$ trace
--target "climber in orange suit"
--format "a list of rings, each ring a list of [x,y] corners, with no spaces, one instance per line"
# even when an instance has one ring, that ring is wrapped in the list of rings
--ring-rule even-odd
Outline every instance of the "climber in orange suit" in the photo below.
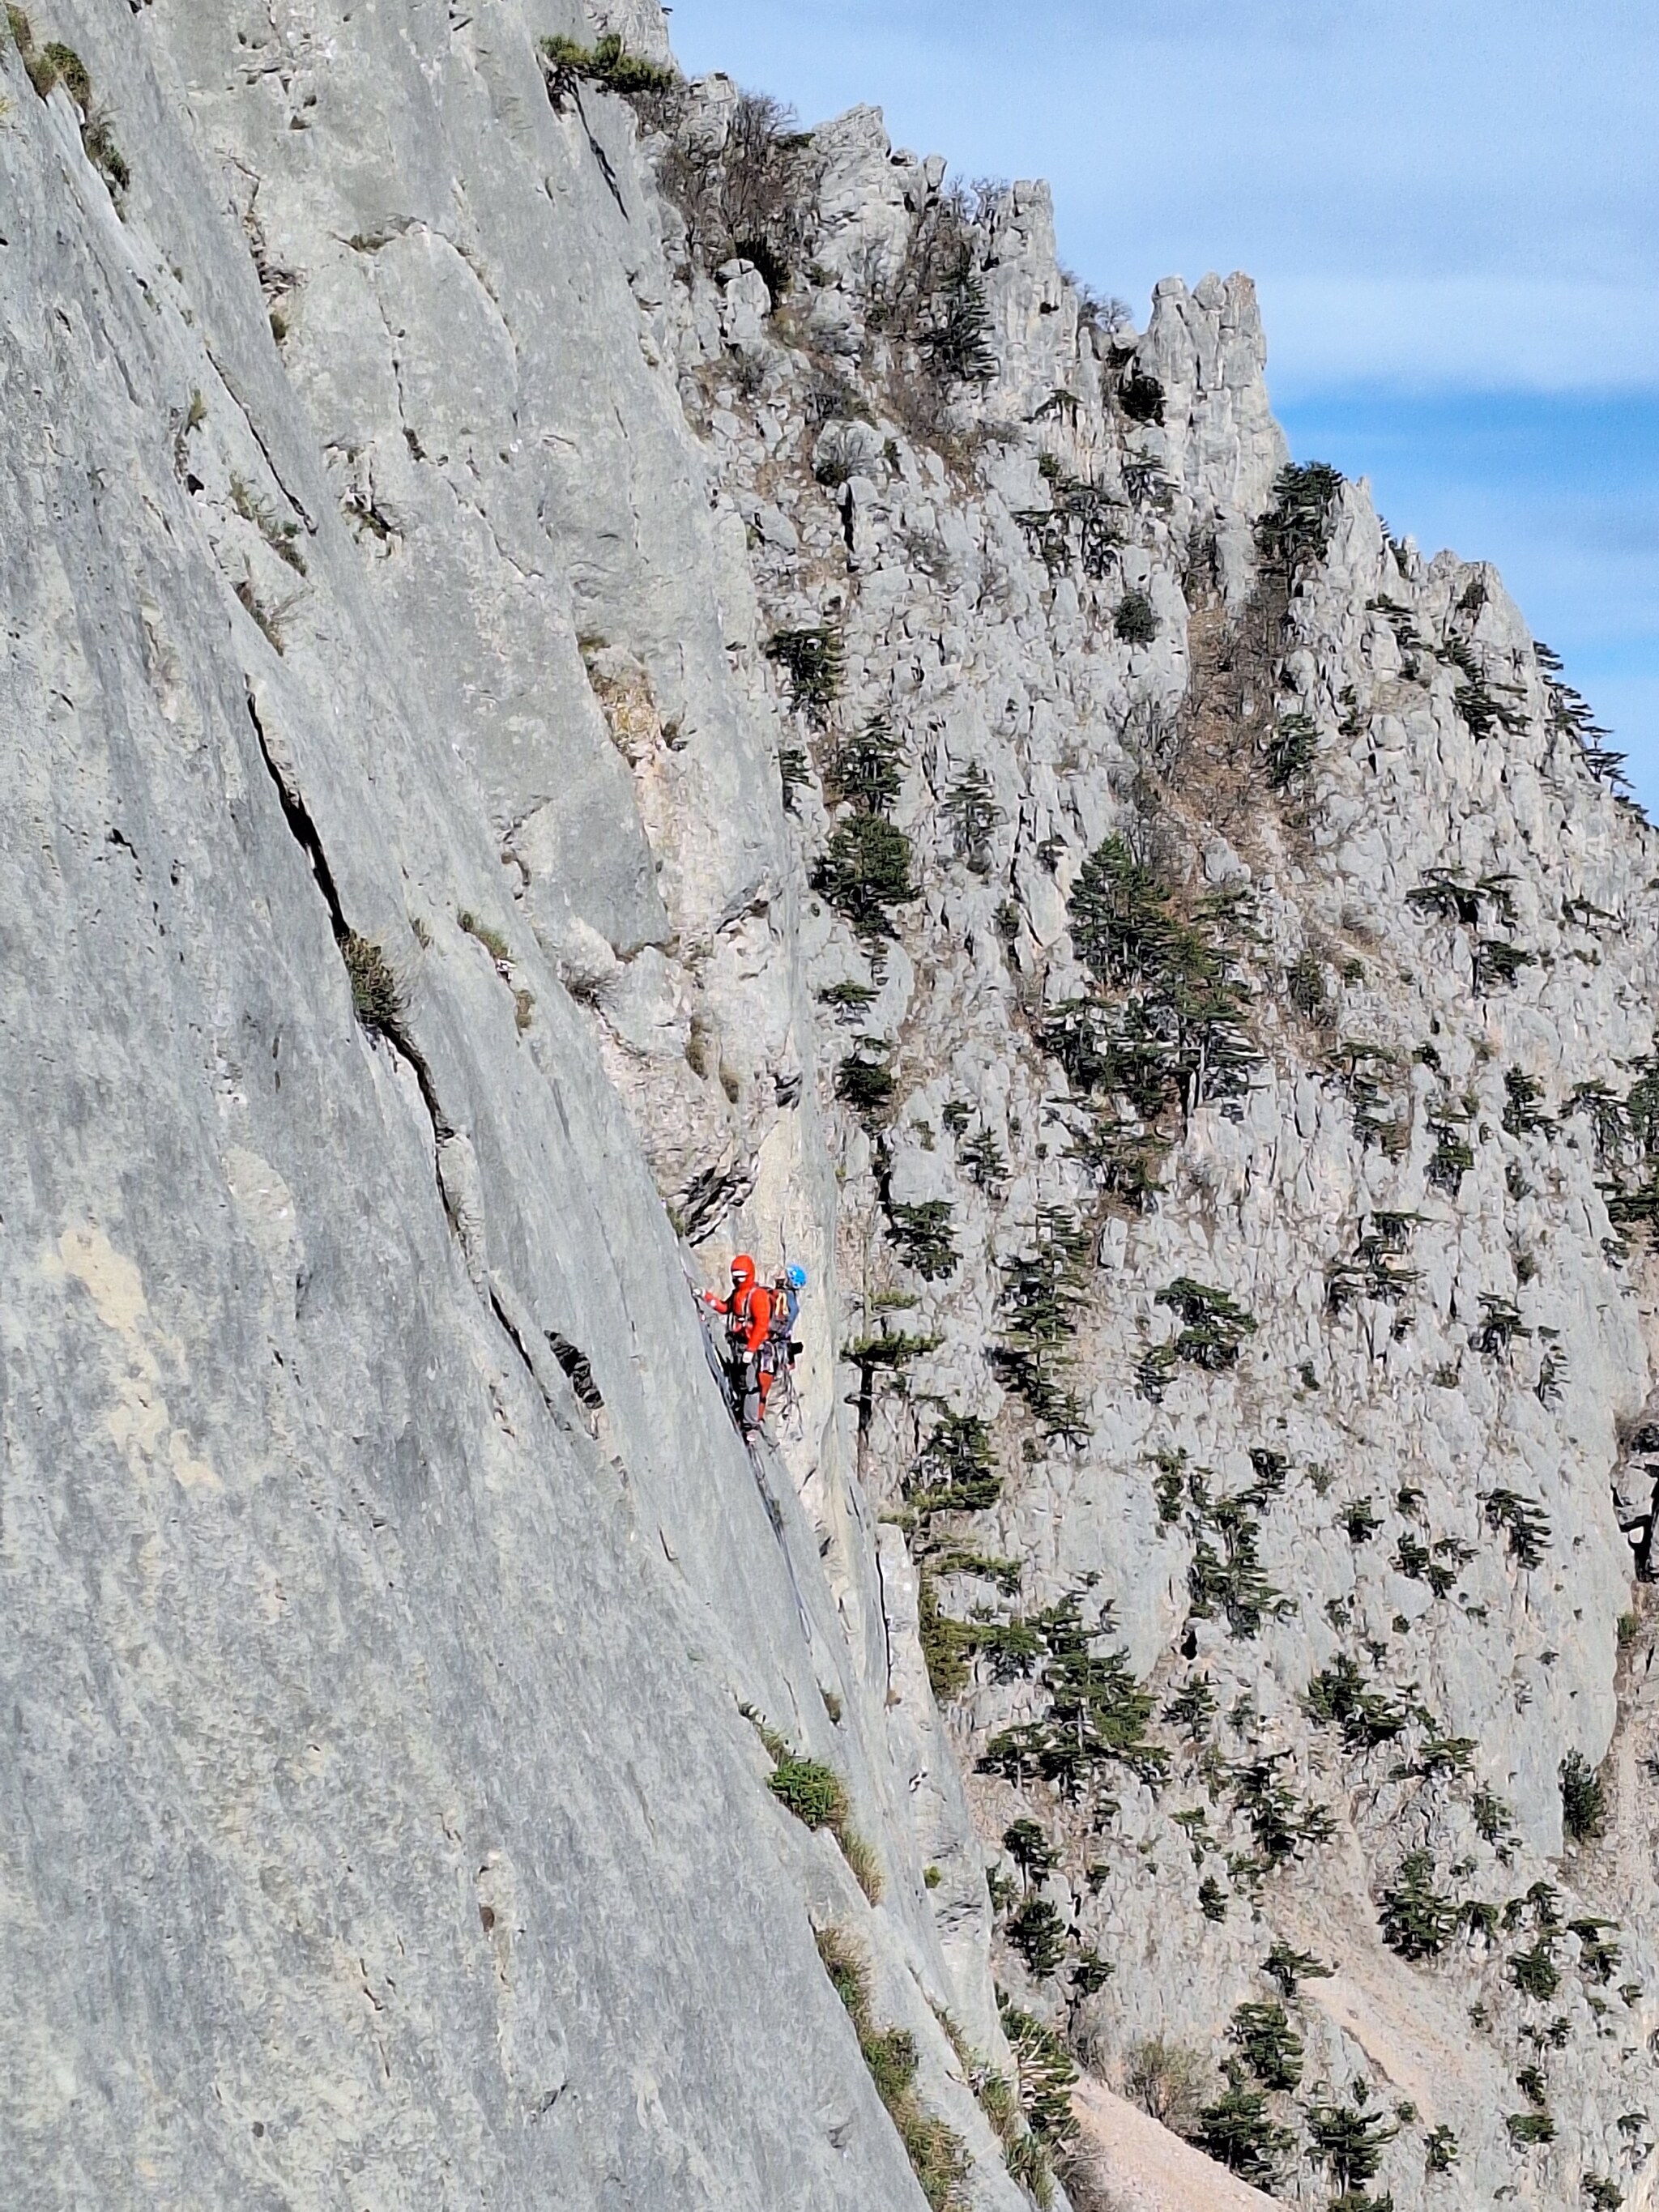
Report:
[[[772,1379],[771,1363],[763,1356],[770,1334],[773,1301],[766,1286],[757,1281],[753,1257],[739,1253],[732,1262],[732,1290],[729,1297],[721,1301],[711,1292],[702,1293],[705,1304],[726,1319],[728,1389],[733,1413],[745,1435],[762,1423]]]

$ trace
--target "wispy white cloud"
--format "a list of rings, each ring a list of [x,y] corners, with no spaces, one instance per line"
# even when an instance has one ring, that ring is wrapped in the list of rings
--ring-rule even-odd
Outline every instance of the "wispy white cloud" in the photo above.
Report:
[[[1281,397],[1361,380],[1410,390],[1472,389],[1613,392],[1659,386],[1659,284],[1639,288],[1542,274],[1382,274],[1300,272],[1279,265],[1257,276],[1270,343],[1270,381]]]

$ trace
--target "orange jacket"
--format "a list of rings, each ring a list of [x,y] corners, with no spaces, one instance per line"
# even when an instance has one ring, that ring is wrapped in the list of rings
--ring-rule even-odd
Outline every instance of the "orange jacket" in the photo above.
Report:
[[[706,1292],[706,1302],[714,1310],[728,1316],[728,1337],[745,1352],[757,1352],[769,1335],[772,1310],[771,1293],[753,1279],[752,1261],[744,1267],[741,1259],[734,1266],[734,1284],[731,1297],[723,1301]]]

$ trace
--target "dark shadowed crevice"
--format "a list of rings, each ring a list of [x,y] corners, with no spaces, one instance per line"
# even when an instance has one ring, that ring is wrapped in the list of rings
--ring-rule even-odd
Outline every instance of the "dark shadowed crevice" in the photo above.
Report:
[[[289,830],[307,856],[327,906],[337,942],[343,942],[348,933],[339,897],[317,830],[296,791],[278,768],[272,754],[252,692],[246,693],[247,709],[262,757],[275,789]]]
[[[488,1294],[490,1308],[501,1328],[507,1337],[550,1412],[555,1411],[554,1402],[538,1373],[532,1356],[520,1332],[507,1313],[499,1296],[492,1288]]]
[[[544,1334],[556,1360],[568,1379],[580,1404],[591,1413],[604,1410],[605,1401],[594,1380],[591,1364],[586,1355],[563,1336],[552,1330],[544,1330]]]
[[[296,787],[284,775],[272,753],[251,690],[247,695],[248,711],[263,759],[278,797],[286,824],[307,858],[326,906],[337,945],[343,947],[355,933],[349,926],[320,836]],[[428,1062],[401,1024],[379,1032],[413,1073],[438,1146],[451,1139],[456,1133],[441,1108]],[[445,1200],[447,1218],[451,1212]]]

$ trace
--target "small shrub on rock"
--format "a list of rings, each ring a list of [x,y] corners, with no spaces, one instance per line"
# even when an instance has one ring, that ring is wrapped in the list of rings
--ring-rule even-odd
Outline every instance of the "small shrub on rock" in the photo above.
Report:
[[[1005,1932],[1009,1942],[1018,1950],[1033,1974],[1046,1978],[1055,1973],[1064,1960],[1066,1942],[1066,1924],[1056,1908],[1044,1898],[1029,1896],[1006,1924]]]
[[[51,41],[43,48],[36,48],[31,20],[21,7],[9,6],[5,18],[32,87],[39,98],[45,100],[56,85],[62,84],[79,113],[82,144],[88,158],[118,204],[131,183],[131,171],[116,143],[108,114],[94,109],[91,76],[77,51],[60,41]]]
[[[368,1031],[395,1041],[403,1035],[407,1011],[406,995],[381,946],[355,933],[348,933],[339,946],[350,985],[354,1013]]]
[[[1505,2128],[1512,2142],[1522,2150],[1547,2144],[1554,2140],[1556,2130],[1553,2118],[1546,2112],[1528,2112],[1505,2115]]]
[[[809,1828],[816,1829],[844,1819],[848,1808],[844,1787],[834,1771],[817,1761],[791,1757],[780,1760],[768,1781],[768,1786],[784,1806]]]
[[[1476,1790],[1472,1802],[1472,1809],[1478,1833],[1487,1843],[1497,1843],[1513,1825],[1513,1809],[1487,1787],[1482,1785]]]
[[[1559,1764],[1559,1780],[1565,1833],[1575,1842],[1592,1840],[1601,1833],[1606,1820],[1606,1793],[1599,1776],[1580,1753],[1572,1750]]]
[[[1170,1754],[1146,1734],[1156,1708],[1156,1698],[1136,1680],[1123,1650],[1099,1650],[1109,1614],[1092,1631],[1085,1626],[1076,1593],[1029,1621],[1044,1654],[1040,1676],[1048,1710],[1036,1719],[1015,1723],[993,1735],[979,1761],[980,1771],[1000,1774],[1018,1785],[1034,1776],[1049,1782],[1073,1802],[1082,1799],[1104,1767],[1119,1764],[1156,1789],[1167,1778]]]
[[[1607,1984],[1618,1967],[1621,1955],[1620,1946],[1607,1940],[1608,1930],[1616,1930],[1617,1923],[1599,1917],[1585,1917],[1568,1922],[1568,1930],[1580,1941],[1580,1967],[1601,1984]]]
[[[1316,1028],[1323,1028],[1331,1022],[1332,1010],[1326,985],[1324,964],[1313,952],[1304,950],[1285,972],[1286,993],[1292,1005]]]
[[[792,706],[816,719],[821,719],[839,695],[842,670],[842,650],[839,638],[832,629],[821,626],[815,628],[785,629],[775,633],[765,647],[767,656],[783,669],[790,684]]]
[[[834,1837],[856,1879],[872,1903],[879,1900],[884,1883],[872,1848],[852,1825],[850,1806],[843,1784],[833,1770],[817,1761],[796,1756],[777,1738],[768,1741],[775,1765],[767,1786],[790,1813],[810,1829],[827,1828]]]
[[[1007,1178],[1007,1160],[994,1135],[988,1129],[963,1140],[957,1147],[957,1158],[976,1188],[997,1192]]]
[[[1217,1709],[1215,1695],[1208,1677],[1195,1674],[1172,1693],[1161,1715],[1164,1721],[1178,1729],[1189,1742],[1197,1742],[1205,1735]]]
[[[1426,1168],[1428,1183],[1455,1199],[1464,1174],[1474,1167],[1474,1152],[1459,1126],[1452,1121],[1431,1119],[1429,1125],[1437,1144]]]
[[[1535,2109],[1543,2109],[1546,2104],[1546,2079],[1542,2069],[1534,2062],[1522,2065],[1516,2072],[1516,2081],[1528,2101]]]
[[[1243,2002],[1235,2010],[1228,2033],[1244,2062],[1263,2087],[1269,2091],[1290,2091],[1300,2085],[1304,2063],[1304,2043],[1291,2027],[1284,2006],[1277,2002]]]
[[[114,138],[112,123],[107,114],[97,112],[88,118],[82,131],[82,143],[90,163],[99,172],[117,205],[131,184],[131,172]]]
[[[540,49],[554,106],[560,106],[581,80],[629,100],[638,100],[642,95],[665,93],[679,85],[676,70],[628,52],[620,34],[605,33],[589,49],[565,35],[544,38]]]
[[[861,441],[843,425],[838,425],[827,431],[815,447],[812,472],[816,481],[828,489],[837,490],[845,486],[858,472],[862,449]]]
[[[788,289],[803,258],[818,169],[810,134],[801,132],[794,110],[765,94],[741,94],[709,179],[713,186],[687,227],[696,238],[700,216],[703,250],[723,256],[726,251],[751,262],[764,279],[775,306]],[[671,187],[675,172],[672,162],[667,172]]]
[[[911,878],[913,849],[908,836],[878,813],[858,813],[838,825],[812,875],[813,888],[846,917],[856,933],[866,940],[890,939],[897,934],[892,909],[920,896],[920,888]]]
[[[795,811],[794,800],[796,792],[809,781],[809,765],[805,751],[802,747],[785,744],[778,748],[777,757],[782,800],[785,809],[792,813]]]
[[[1289,1619],[1296,1610],[1296,1602],[1269,1583],[1258,1565],[1259,1525],[1243,1510],[1238,1500],[1221,1500],[1212,1510],[1208,1523],[1221,1532],[1224,1549],[1218,1553],[1204,1533],[1197,1533],[1188,1574],[1188,1589],[1192,1618],[1207,1620],[1219,1613],[1226,1620],[1231,1634],[1247,1640],[1255,1638],[1266,1619]]]
[[[1508,940],[1482,937],[1476,945],[1473,963],[1473,981],[1477,994],[1484,994],[1490,988],[1513,988],[1524,967],[1536,963],[1536,956]]]
[[[899,1374],[915,1358],[939,1347],[939,1338],[912,1335],[902,1331],[890,1330],[884,1327],[875,1334],[854,1340],[842,1347],[842,1357],[869,1377],[878,1371]]]
[[[1219,1372],[1235,1365],[1244,1339],[1256,1331],[1255,1318],[1238,1306],[1228,1292],[1182,1276],[1158,1293],[1154,1303],[1174,1310],[1183,1326],[1173,1344],[1176,1358],[1212,1372]]]
[[[1338,1727],[1346,1748],[1357,1753],[1368,1751],[1401,1735],[1411,1717],[1403,1705],[1390,1700],[1382,1691],[1368,1688],[1355,1661],[1349,1654],[1340,1651],[1331,1663],[1310,1680],[1305,1700],[1310,1717],[1319,1725]]]
[[[1196,2136],[1212,2081],[1207,2060],[1199,2051],[1160,2036],[1139,2040],[1129,2049],[1125,2067],[1124,2092],[1127,2099],[1176,2134],[1190,2140]]]
[[[1352,2087],[1351,2104],[1334,2101],[1316,2104],[1306,2112],[1311,2149],[1328,2168],[1341,2191],[1362,2189],[1378,2172],[1383,2148],[1398,2136],[1399,2127],[1388,2120],[1381,2109],[1369,2110],[1365,2085],[1357,2081]]]
[[[1449,2127],[1442,2124],[1431,2129],[1425,2139],[1425,2168],[1428,2174],[1442,2174],[1449,2172],[1457,2161],[1460,2154],[1457,2136]]]
[[[1118,398],[1125,415],[1133,422],[1164,424],[1166,392],[1160,380],[1133,368],[1118,384]]]
[[[816,1942],[825,1971],[853,2025],[861,2054],[878,2093],[896,2129],[931,2212],[945,2212],[960,2201],[959,2192],[970,2171],[966,2148],[953,2131],[923,2106],[915,2087],[918,2057],[914,2039],[906,2029],[880,2027],[875,2023],[868,1960],[855,1940],[844,1929],[832,1927],[816,1931]]]
[[[985,384],[997,373],[991,319],[983,284],[984,222],[996,196],[994,187],[979,186],[972,194],[955,185],[940,193],[915,217],[901,254],[873,247],[863,273],[864,309],[867,327],[888,339],[899,356],[900,374],[890,398],[902,419],[915,436],[949,442],[952,402],[963,386]]]
[[[1334,1832],[1334,1820],[1327,1808],[1315,1802],[1301,1800],[1279,1777],[1279,1770],[1285,1754],[1273,1752],[1242,1765],[1233,1771],[1234,1807],[1249,1820],[1258,1851],[1268,1867],[1279,1866],[1299,1856],[1307,1846],[1329,1842]]]
[[[1471,883],[1459,872],[1439,871],[1425,877],[1406,895],[1407,905],[1419,913],[1470,929],[1478,928],[1488,907],[1506,925],[1515,921],[1516,910],[1510,886],[1516,878],[1508,872],[1488,875]]]
[[[1287,465],[1274,480],[1272,504],[1256,524],[1256,544],[1264,567],[1291,584],[1302,567],[1322,561],[1329,543],[1334,507],[1343,480],[1339,471],[1327,464]]]
[[[1542,2001],[1554,1996],[1559,1985],[1559,1972],[1553,1963],[1553,1942],[1548,1929],[1540,1932],[1532,1948],[1511,1954],[1506,1962],[1507,1978],[1523,1996]]]
[[[1285,792],[1306,776],[1317,758],[1317,726],[1309,715],[1299,712],[1281,717],[1274,725],[1265,747],[1269,784],[1277,792]]]
[[[1486,1517],[1490,1525],[1506,1533],[1510,1554],[1522,1571],[1532,1571],[1541,1565],[1543,1553],[1551,1542],[1550,1523],[1540,1507],[1504,1486],[1488,1493],[1483,1501]]]
[[[933,1575],[924,1570],[920,1577],[918,1593],[918,1638],[933,1697],[941,1707],[956,1699],[969,1685],[970,1656],[978,1640],[973,1626],[946,1614],[941,1609]]]
[[[66,44],[54,41],[48,44],[42,51],[41,60],[52,72],[52,82],[62,83],[72,100],[84,113],[91,107],[92,87],[89,72],[78,53]]]
[[[834,749],[825,778],[826,796],[834,801],[849,802],[864,812],[886,815],[900,794],[902,766],[897,740],[887,716],[877,715],[855,732],[842,738]]]
[[[1386,1943],[1405,1959],[1414,1960],[1437,1956],[1443,1949],[1458,1922],[1455,1901],[1435,1889],[1433,1856],[1427,1850],[1408,1851],[1393,1883],[1384,1889],[1381,1900],[1380,1929]]]
[[[1506,1133],[1519,1139],[1535,1130],[1549,1132],[1554,1128],[1553,1120],[1541,1110],[1542,1086],[1517,1066],[1512,1066],[1504,1073],[1505,1102],[1501,1123]]]
[[[1085,1267],[1090,1247],[1089,1234],[1075,1216],[1064,1208],[1043,1207],[1029,1246],[1004,1260],[999,1305],[1005,1334],[991,1354],[992,1364],[1054,1435],[1074,1423],[1073,1404],[1061,1381],[1068,1364],[1067,1347],[1077,1329],[1077,1306],[1085,1290]]]
[[[1018,2102],[1030,2132],[1048,2153],[1061,2153],[1074,2141],[1076,2128],[1070,2096],[1079,2071],[1063,2040],[1054,2030],[998,1993],[1000,2025],[1015,2056]]]
[[[1013,1822],[1004,1832],[1003,1845],[1028,1879],[1042,1879],[1054,1869],[1058,1855],[1038,1823],[1026,1816]]]
[[[944,810],[951,829],[957,855],[974,873],[988,873],[991,859],[991,841],[996,830],[1006,822],[1006,814],[996,802],[989,777],[977,763],[969,768],[959,782],[946,796]]]
[[[1144,591],[1132,590],[1125,594],[1114,613],[1114,628],[1116,636],[1123,642],[1137,647],[1149,645],[1156,640],[1159,631],[1158,617],[1149,597]]]
[[[932,1200],[890,1206],[888,1215],[888,1236],[909,1265],[927,1281],[941,1279],[952,1274],[960,1262],[952,1232],[953,1209],[949,1200]]]
[[[1115,1963],[1103,1960],[1093,1948],[1079,1948],[1073,1959],[1070,1981],[1070,1998],[1074,2004],[1102,1990],[1115,1972]]]
[[[852,1053],[838,1065],[835,1085],[836,1096],[870,1128],[885,1119],[891,1110],[896,1085],[890,1066],[867,1040],[861,1040]]]
[[[849,979],[820,989],[817,994],[818,1002],[834,1010],[839,1018],[859,1015],[865,1012],[879,994],[872,987]]]
[[[1221,2097],[1201,2111],[1194,2139],[1201,2149],[1249,2183],[1270,2191],[1279,2178],[1279,2160],[1296,2144],[1292,2132],[1271,2118],[1264,2092],[1247,2088],[1236,2061],[1227,2062],[1227,2087]]]
[[[1282,1941],[1275,1941],[1261,1969],[1275,1983],[1286,2000],[1293,1996],[1301,1980],[1331,1978],[1334,1969],[1317,1960],[1313,1954],[1295,1949]]]
[[[943,1511],[982,1511],[997,1503],[1003,1484],[994,1466],[989,1427],[981,1417],[946,1413],[930,1434],[904,1486],[907,1503],[920,1522]]]
[[[1352,1544],[1358,1545],[1371,1539],[1382,1526],[1382,1519],[1374,1512],[1371,1498],[1368,1495],[1351,1504],[1338,1516],[1338,1522]]]

